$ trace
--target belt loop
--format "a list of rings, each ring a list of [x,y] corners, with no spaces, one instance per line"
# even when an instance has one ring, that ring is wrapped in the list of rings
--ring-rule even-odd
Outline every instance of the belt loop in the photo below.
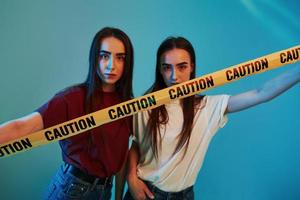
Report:
[[[66,163],[64,163],[63,166],[63,173],[65,174],[68,170],[70,168],[70,164]]]
[[[108,184],[111,184],[111,177],[107,177],[105,180],[104,185],[105,188]]]
[[[96,178],[91,186],[91,190],[90,188],[91,191],[94,190],[94,189],[97,184],[99,180],[99,178]]]

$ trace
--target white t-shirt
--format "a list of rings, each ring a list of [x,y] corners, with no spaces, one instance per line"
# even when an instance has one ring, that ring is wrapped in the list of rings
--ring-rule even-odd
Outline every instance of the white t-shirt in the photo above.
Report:
[[[178,142],[178,136],[182,130],[183,120],[183,112],[179,100],[166,105],[169,119],[168,123],[164,126],[160,126],[160,132],[162,136],[162,147],[160,151],[158,147],[158,161],[154,157],[151,161],[152,156],[153,156],[151,148],[146,151],[145,159],[143,163],[139,163],[137,167],[137,173],[140,178],[144,180],[149,181],[157,187],[164,191],[173,192],[180,191],[194,185],[198,174],[201,167],[209,144],[212,138],[218,129],[224,126],[227,122],[227,118],[224,114],[227,107],[229,96],[227,95],[217,95],[215,96],[205,96],[196,111],[194,119],[194,126],[192,131],[188,148],[184,157],[182,159],[185,149],[184,147],[174,155],[172,155]],[[149,116],[147,111],[143,111],[134,116],[134,135],[133,140],[138,144],[141,152],[145,147],[141,145],[145,132]],[[160,138],[159,137],[158,143],[159,145]]]

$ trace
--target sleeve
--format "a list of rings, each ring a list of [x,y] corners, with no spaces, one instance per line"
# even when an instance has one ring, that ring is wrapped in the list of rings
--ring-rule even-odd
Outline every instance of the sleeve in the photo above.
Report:
[[[138,124],[138,114],[134,114],[136,115],[133,115],[133,130],[132,128],[133,131],[132,136],[132,140],[137,143],[138,137],[137,139]]]
[[[149,115],[148,116],[148,111],[143,111],[138,113],[133,116],[133,133],[132,140],[137,143],[140,144],[142,142],[144,135],[145,134],[148,121]]]
[[[60,93],[58,94],[56,94],[53,98],[43,105],[37,109],[35,111],[40,113],[42,117],[44,126],[44,128],[47,128],[66,121],[68,116],[67,111],[68,109],[66,101],[64,99],[64,95]]]
[[[213,96],[208,96],[207,106],[210,113],[210,120],[215,123],[216,123],[215,125],[221,128],[225,126],[228,120],[226,113],[225,115],[226,108],[227,110],[228,101],[230,97],[229,95],[217,95]]]

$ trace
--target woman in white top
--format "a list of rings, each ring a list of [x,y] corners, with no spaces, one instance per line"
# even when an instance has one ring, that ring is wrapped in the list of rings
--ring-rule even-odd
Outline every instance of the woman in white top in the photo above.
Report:
[[[226,114],[239,111],[259,104],[267,101],[279,95],[300,81],[300,67],[298,66],[291,70],[266,83],[260,88],[236,95],[232,96],[225,95],[205,96],[200,96],[196,95],[161,106],[150,111],[141,112],[134,116],[134,136],[128,159],[128,175],[127,179],[129,188],[125,196],[125,200],[134,199],[138,200],[149,199],[194,199],[193,187],[205,156],[209,143],[216,132],[219,128],[224,126],[227,120]],[[181,37],[170,37],[163,41],[157,52],[156,71],[155,82],[147,92],[153,92],[195,78],[196,65],[195,54],[194,50],[190,42]]]

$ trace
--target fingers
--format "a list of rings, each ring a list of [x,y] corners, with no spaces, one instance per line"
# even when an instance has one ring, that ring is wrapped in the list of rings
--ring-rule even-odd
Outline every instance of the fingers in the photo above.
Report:
[[[147,196],[151,199],[154,199],[154,196],[147,186],[145,184],[144,189],[144,191]]]
[[[130,186],[129,184],[129,189],[132,196],[135,200],[144,200],[146,199],[146,195],[144,191],[144,185],[140,183],[142,182],[137,181],[133,182]]]
[[[147,198],[154,199],[154,195],[151,192],[147,186],[142,180],[138,179],[133,182],[129,186],[130,191],[135,200],[146,200]]]

